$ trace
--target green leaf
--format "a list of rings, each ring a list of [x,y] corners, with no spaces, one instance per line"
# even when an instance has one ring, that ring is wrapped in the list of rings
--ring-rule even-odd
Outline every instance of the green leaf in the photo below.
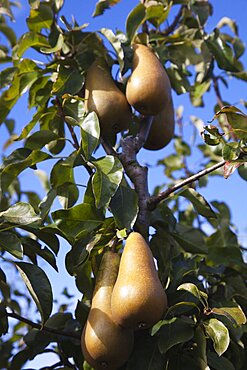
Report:
[[[8,252],[15,257],[21,259],[23,258],[23,249],[20,240],[17,236],[16,234],[9,232],[0,232],[0,248],[1,248]]]
[[[6,222],[16,225],[27,225],[40,221],[40,217],[34,212],[34,210],[30,204],[22,202],[19,202],[10,207],[5,211],[0,212],[0,218],[1,218]]]
[[[243,164],[238,168],[238,172],[240,176],[243,180],[247,181],[247,164]]]
[[[73,68],[66,68],[61,65],[60,66],[59,71],[56,80],[53,85],[52,94],[56,94],[61,96],[66,93],[73,94],[71,95],[78,93],[82,87],[84,82],[84,77],[77,69]]]
[[[38,48],[45,47],[50,47],[49,43],[45,37],[35,32],[28,32],[23,35],[18,42],[14,51],[14,53],[13,57],[17,59],[18,59],[24,54],[26,50],[32,47]]]
[[[54,47],[46,48],[44,48],[44,47],[40,49],[41,52],[45,54],[50,54],[55,53],[61,50],[64,44],[64,38],[62,34],[59,34],[56,44]]]
[[[219,31],[214,31],[213,33],[206,38],[205,42],[210,51],[214,56],[220,69],[232,72],[237,72],[241,71],[241,69],[238,62],[237,61],[234,56],[233,51],[229,45],[225,42],[221,36],[220,37]]]
[[[50,29],[53,22],[53,14],[52,10],[50,6],[43,3],[40,3],[39,8],[37,9],[32,9],[31,8],[29,17],[27,19],[27,24],[29,28],[30,31],[36,32],[38,33],[44,28]]]
[[[214,348],[218,355],[221,356],[227,349],[229,345],[230,341],[229,333],[228,330],[224,324],[220,321],[216,319],[213,318],[203,323],[205,324],[204,325],[206,332],[213,342]]]
[[[126,31],[128,39],[131,42],[136,32],[140,26],[144,21],[146,16],[146,8],[143,4],[139,3],[134,9],[132,9],[127,18],[126,23]]]
[[[105,157],[101,158],[96,161],[92,161],[92,163],[96,168],[96,173],[93,175],[92,182],[93,191],[96,202],[96,207],[98,208],[105,207],[109,202],[111,198],[115,193],[122,179],[123,174],[123,170],[122,166],[120,162],[116,157],[109,155]]]
[[[195,284],[189,283],[183,283],[185,284],[181,284],[177,289],[178,290],[185,290],[189,292],[193,295],[200,300],[200,301],[205,307],[205,303],[206,305],[208,299],[208,295],[202,291],[199,290]]]
[[[112,198],[109,205],[111,211],[114,217],[116,224],[119,229],[131,229],[133,226],[136,219],[139,207],[138,206],[138,198],[136,192],[130,187],[126,181],[122,181],[113,197]]]
[[[1,186],[3,191],[7,191],[9,186],[16,178],[20,173],[29,167],[33,166],[40,162],[44,161],[51,158],[50,154],[37,150],[32,150],[25,148],[19,148],[14,151],[10,156],[5,159],[2,167],[3,169],[0,176]]]
[[[11,84],[12,81],[16,71],[17,71],[17,68],[13,67],[9,67],[0,72],[0,89],[1,89]]]
[[[233,106],[224,106],[221,110],[217,112],[215,116],[216,118],[221,114],[226,114],[228,120],[236,136],[240,139],[247,140],[247,115],[245,115],[242,111],[237,108]]]
[[[186,199],[190,200],[194,207],[197,212],[201,215],[207,218],[216,218],[215,212],[214,212],[209,204],[201,194],[200,194],[195,190],[191,188],[186,188],[188,189],[185,189],[179,193],[179,196],[185,197]]]
[[[227,358],[222,356],[220,358],[217,354],[217,353],[209,351],[207,354],[208,364],[210,367],[216,370],[236,370],[236,368]]]
[[[212,307],[211,312],[217,315],[221,315],[226,317],[235,325],[241,326],[242,325],[246,323],[246,317],[243,311],[240,306],[235,306],[237,307],[227,307],[213,308]]]
[[[186,252],[192,253],[195,254],[206,254],[208,253],[208,249],[206,245],[202,234],[200,230],[182,224],[178,224],[177,227],[177,233],[172,233],[172,234],[174,238]]]
[[[49,130],[42,130],[34,133],[27,138],[25,143],[25,147],[29,149],[36,150],[42,149],[45,145],[54,140],[56,140],[59,138],[57,134]]]
[[[99,121],[97,116],[95,112],[90,112],[82,122],[80,122],[81,132],[81,145],[84,155],[87,160],[90,160],[92,154],[97,147],[99,143],[100,134],[100,130]]]
[[[120,2],[120,0],[99,0],[96,5],[93,15],[93,17],[95,17],[103,14],[106,9],[108,9],[116,4]]]
[[[53,301],[52,290],[51,285],[44,271],[39,267],[35,265],[29,263],[23,262],[16,262],[15,264],[17,267],[25,284],[37,306],[38,309],[41,315],[43,325],[50,315],[52,310]]]
[[[162,325],[159,331],[159,336],[158,345],[159,349],[162,354],[166,353],[169,349],[178,344],[186,342],[193,338],[194,334],[193,323],[183,320],[179,318],[174,318],[170,320],[163,320]]]
[[[90,204],[82,203],[71,208],[64,210],[58,210],[52,213],[52,216],[58,227],[66,234],[68,238],[78,238],[83,235],[86,235],[100,225],[103,219],[102,212],[95,210],[95,207]]]
[[[17,40],[16,37],[14,30],[10,27],[3,23],[1,23],[0,26],[0,32],[2,32],[8,40],[10,43],[13,48],[14,46],[15,45]]]
[[[125,35],[123,34],[119,34],[115,35],[111,29],[103,28],[101,30],[100,28],[100,33],[104,35],[108,41],[109,41],[116,52],[117,53],[118,61],[120,66],[120,70],[123,71],[124,65],[124,52],[122,46],[122,44],[125,40]]]

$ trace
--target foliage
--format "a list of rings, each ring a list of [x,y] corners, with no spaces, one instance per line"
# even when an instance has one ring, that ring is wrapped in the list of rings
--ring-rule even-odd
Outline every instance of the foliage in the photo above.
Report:
[[[150,44],[166,68],[174,91],[178,94],[189,94],[192,106],[204,107],[203,96],[209,90],[215,90],[218,102],[215,108],[214,124],[204,125],[203,138],[205,142],[197,145],[204,157],[201,167],[204,172],[177,188],[172,187],[188,177],[187,159],[191,156],[191,148],[180,133],[174,137],[174,152],[156,163],[163,168],[167,180],[166,184],[158,184],[153,195],[147,201],[152,229],[151,248],[158,265],[159,275],[167,293],[170,308],[164,318],[149,331],[136,334],[134,352],[123,369],[233,369],[244,370],[247,364],[247,333],[246,328],[247,298],[247,267],[243,257],[243,249],[239,243],[231,221],[229,207],[224,203],[216,201],[209,204],[197,190],[206,184],[212,165],[224,166],[224,176],[228,177],[237,168],[241,177],[246,181],[247,141],[247,116],[232,104],[223,102],[219,90],[220,83],[228,84],[229,76],[246,82],[246,74],[241,59],[245,48],[239,37],[236,22],[224,17],[210,34],[206,30],[207,21],[214,9],[208,1],[174,0],[141,1],[130,13],[126,21],[126,33],[105,28],[93,33],[74,20],[70,23],[62,13],[64,0],[30,0],[30,14],[27,20],[28,31],[17,39],[11,25],[14,3],[4,0],[0,7],[0,32],[6,42],[0,46],[1,63],[6,64],[0,75],[0,124],[5,125],[9,133],[5,146],[16,145],[11,154],[3,158],[0,173],[1,190],[0,209],[0,249],[1,253],[0,286],[1,297],[0,306],[0,368],[22,369],[27,361],[37,355],[51,352],[57,354],[58,360],[52,369],[90,369],[83,361],[79,338],[89,310],[93,284],[92,273],[96,273],[100,255],[106,247],[116,243],[119,248],[128,231],[137,225],[140,208],[138,185],[130,186],[128,177],[129,169],[123,158],[117,154],[124,145],[128,133],[119,134],[113,150],[105,154],[102,150],[99,122],[95,113],[85,114],[83,89],[86,71],[96,57],[104,57],[110,65],[116,64],[124,78],[119,83],[124,90],[125,75],[131,66],[132,53],[130,44],[134,39]],[[83,296],[72,313],[65,304],[54,310],[52,284],[40,264],[44,261],[57,271],[58,254],[62,238],[71,246],[65,260],[67,272],[75,278],[76,286]],[[12,108],[24,94],[28,94],[28,107],[34,113],[31,121],[17,133],[15,123],[11,118]],[[22,190],[22,174],[25,170],[31,178],[37,172],[45,189],[44,196],[33,188],[28,192]],[[23,280],[30,294],[23,293],[8,281],[8,269],[14,270]],[[98,16],[120,1],[98,1],[93,16]],[[34,301],[40,315],[34,314],[35,323],[23,317],[26,308],[33,310]],[[136,134],[141,117],[133,113],[133,124],[129,131]],[[69,303],[73,299],[65,289],[64,294]],[[41,165],[45,166],[47,175],[38,171]],[[223,32],[223,26],[228,26],[231,32]],[[103,148],[107,151],[109,144],[103,142]],[[179,12],[172,23],[174,10]],[[177,117],[181,127],[182,122],[178,112]],[[168,18],[171,26],[165,27]],[[133,166],[141,167],[137,161]]]

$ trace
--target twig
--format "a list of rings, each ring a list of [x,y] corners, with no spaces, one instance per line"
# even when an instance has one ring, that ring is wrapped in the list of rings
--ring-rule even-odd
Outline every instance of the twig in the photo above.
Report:
[[[179,10],[178,14],[175,17],[173,21],[170,26],[167,27],[162,33],[162,35],[167,36],[172,33],[173,33],[178,24],[179,21],[182,15],[184,7],[186,6],[182,5]]]
[[[220,162],[191,176],[188,178],[169,188],[165,191],[155,196],[150,197],[147,204],[148,208],[150,211],[154,210],[161,201],[165,199],[171,194],[185,186],[212,172],[219,168],[223,166],[227,162],[224,160]]]
[[[14,312],[7,312],[7,316],[18,320],[25,323],[33,328],[35,328],[41,331],[44,331],[53,334],[57,335],[62,336],[70,337],[71,338],[80,340],[80,336],[81,335],[70,332],[66,332],[60,331],[56,329],[45,326],[43,326],[28,319],[23,317],[20,315]]]

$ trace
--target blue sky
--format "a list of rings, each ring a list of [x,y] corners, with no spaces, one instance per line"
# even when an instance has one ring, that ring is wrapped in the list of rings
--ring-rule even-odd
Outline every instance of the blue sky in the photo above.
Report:
[[[246,215],[247,199],[244,195],[247,189],[246,184],[237,174],[233,174],[227,181],[222,177],[213,177],[209,182],[208,188],[199,189],[208,201],[216,200],[221,201],[225,201],[231,208],[234,223],[238,229],[241,242],[247,247],[247,228]],[[114,29],[118,28],[124,31],[125,27],[125,20],[128,13],[139,1],[123,0],[117,5],[110,10],[106,11],[104,15],[93,19],[91,18],[96,2],[95,0],[65,0],[65,6],[62,12],[69,21],[72,13],[79,24],[89,23],[88,30],[97,30],[103,27]],[[214,14],[210,19],[207,26],[207,31],[212,31],[215,26],[222,17],[229,17],[237,21],[239,28],[240,37],[247,43],[246,21],[247,9],[247,0],[222,0],[213,0]],[[188,118],[192,115],[202,118],[205,123],[213,117],[213,108],[216,102],[215,94],[212,91],[206,94],[204,108],[193,108],[189,101],[188,96],[177,96],[173,93],[174,104],[176,109],[179,105],[184,105],[184,120],[185,124],[184,129],[188,131],[188,135],[192,132],[191,125]],[[239,103],[241,98],[247,100],[246,95],[246,84],[240,81],[231,80],[229,89],[222,88],[222,94],[224,99],[244,110],[243,106]],[[61,279],[49,266],[47,269],[50,279],[56,281],[54,289],[54,295],[61,293],[64,284],[70,285],[69,291],[76,293],[73,280],[66,272],[62,263],[59,264],[60,276],[64,276],[64,281],[61,285]],[[170,143],[167,148],[157,152],[152,152],[144,150],[139,154],[139,159],[141,163],[148,163],[154,166],[158,159],[159,159],[172,152],[174,144]],[[15,10],[16,20],[14,27],[19,37],[26,29],[25,19],[28,15],[29,9],[27,0],[21,0],[22,8]],[[17,125],[17,133],[19,133],[22,126],[28,123],[30,116],[22,100],[16,106],[10,116],[16,119]],[[158,168],[151,169],[149,179],[151,192],[154,186],[163,182],[163,178],[162,170]],[[201,157],[193,157],[189,166],[192,171],[197,171],[200,167]],[[30,190],[37,185],[34,179],[32,183],[29,182],[28,175],[23,174],[23,178],[25,187]],[[0,127],[0,149],[5,141],[6,133],[4,127]],[[64,253],[69,250],[69,246],[63,243],[60,257],[62,262]],[[42,366],[42,359],[37,360],[29,364],[33,368]],[[43,363],[47,366],[52,359],[47,360]],[[11,146],[6,154],[13,150]],[[244,61],[246,65],[246,53]],[[77,292],[77,297],[80,297]]]

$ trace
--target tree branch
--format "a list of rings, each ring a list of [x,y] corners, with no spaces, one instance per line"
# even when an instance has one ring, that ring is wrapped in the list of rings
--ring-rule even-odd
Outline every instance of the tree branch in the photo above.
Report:
[[[219,168],[223,166],[227,162],[224,160],[212,166],[197,173],[169,188],[165,191],[155,196],[150,197],[147,205],[149,210],[151,211],[155,209],[159,203],[165,199],[171,194],[185,186],[214,171]]]
[[[56,329],[45,326],[43,326],[28,319],[23,317],[20,315],[14,312],[7,312],[7,316],[18,320],[25,323],[33,328],[35,328],[41,331],[44,331],[53,334],[61,336],[65,336],[71,338],[80,340],[80,335],[70,332],[66,332],[60,331]]]
[[[178,13],[175,17],[173,21],[162,33],[162,35],[167,36],[172,33],[173,33],[177,26],[182,15],[183,11],[183,10],[185,7],[183,4],[180,8]]]

